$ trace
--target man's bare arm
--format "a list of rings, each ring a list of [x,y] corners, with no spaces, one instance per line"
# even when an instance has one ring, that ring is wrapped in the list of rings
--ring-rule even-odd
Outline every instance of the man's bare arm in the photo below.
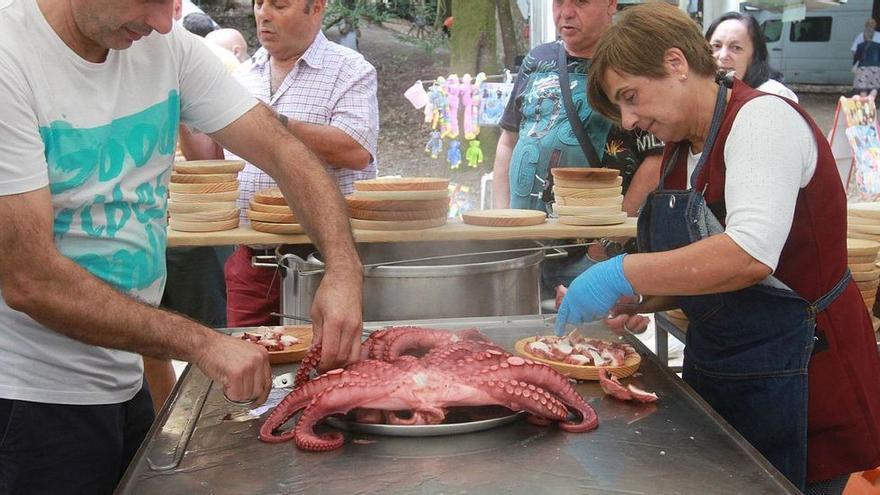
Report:
[[[493,169],[493,208],[508,208],[510,203],[510,195],[509,170],[511,158],[518,139],[518,133],[502,129],[501,135],[498,142]]]
[[[362,312],[363,268],[354,245],[345,203],[338,188],[315,155],[307,147],[282,125],[273,111],[263,105],[258,105],[225,128],[212,134],[213,138],[226,148],[267,172],[276,182],[326,262],[325,274],[312,307],[312,315],[316,337],[323,344],[322,367],[338,366],[357,358],[362,330]]]
[[[184,317],[151,307],[117,291],[91,274],[58,251],[53,241],[53,212],[48,187],[31,192],[0,197],[0,280],[0,291],[10,308],[24,313],[45,326],[74,339],[93,345],[125,350],[159,358],[172,358],[193,362],[209,376],[223,384],[229,397],[238,401],[257,397],[262,402],[268,393],[270,373],[267,354],[258,346],[222,335]]]
[[[333,126],[312,124],[288,119],[287,124],[288,129],[314,153],[322,161],[331,166],[356,170],[363,170],[369,165],[372,159],[370,152],[354,139],[343,131]]]
[[[187,160],[197,160],[220,159],[224,158],[223,150],[208,134],[196,133],[191,130],[185,125],[181,124],[179,127],[179,135],[181,152]]]

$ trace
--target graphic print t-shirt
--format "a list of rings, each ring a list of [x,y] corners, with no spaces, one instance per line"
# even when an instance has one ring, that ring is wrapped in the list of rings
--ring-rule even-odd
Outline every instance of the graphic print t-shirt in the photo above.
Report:
[[[221,129],[251,109],[256,101],[229,77],[218,60],[202,43],[177,25],[169,35],[151,34],[124,51],[111,50],[103,64],[84,61],[57,36],[33,0],[0,0],[0,137],[0,196],[25,192],[49,186],[54,214],[54,240],[59,252],[121,292],[154,306],[160,301],[165,281],[167,185],[175,149],[178,123],[182,121],[207,133]],[[0,294],[0,398],[71,404],[94,404],[120,402],[130,398],[141,388],[142,368],[140,355],[83,344],[46,328],[23,313],[8,308]],[[114,311],[113,306],[97,310]]]

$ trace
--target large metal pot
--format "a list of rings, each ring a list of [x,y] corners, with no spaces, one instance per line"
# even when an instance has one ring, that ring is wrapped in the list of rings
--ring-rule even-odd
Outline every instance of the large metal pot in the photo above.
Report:
[[[488,242],[404,243],[367,243],[357,245],[363,265],[455,254],[464,254],[460,257],[366,268],[364,283],[364,321],[376,321],[439,318],[519,315],[540,313],[540,264],[545,256],[543,251],[513,252],[475,255],[470,253],[541,247],[534,241],[492,241]],[[324,265],[318,253],[313,253],[304,260],[283,246],[276,251],[275,262],[268,266],[280,268],[282,276],[282,313],[308,318],[314,296],[322,279]],[[287,319],[284,324],[296,324],[294,320]]]

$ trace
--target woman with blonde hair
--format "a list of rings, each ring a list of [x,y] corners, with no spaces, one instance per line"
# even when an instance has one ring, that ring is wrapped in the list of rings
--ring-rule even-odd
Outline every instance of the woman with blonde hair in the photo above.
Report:
[[[880,360],[868,312],[847,267],[845,196],[828,142],[806,111],[790,100],[754,90],[738,79],[716,79],[716,60],[696,24],[675,7],[657,2],[628,8],[598,42],[589,74],[588,95],[593,108],[629,129],[637,127],[655,134],[666,143],[660,184],[643,205],[638,222],[639,254],[623,255],[595,265],[574,280],[559,310],[557,332],[565,331],[566,324],[599,319],[624,309],[641,313],[680,306],[690,320],[684,357],[683,378],[797,487],[810,493],[840,493],[849,473],[880,465]],[[645,296],[641,304],[614,305],[631,301],[637,293]]]

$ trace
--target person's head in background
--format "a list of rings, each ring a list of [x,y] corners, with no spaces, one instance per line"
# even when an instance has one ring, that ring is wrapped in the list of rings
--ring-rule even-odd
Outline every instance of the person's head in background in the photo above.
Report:
[[[208,33],[205,37],[207,41],[214,43],[232,52],[241,63],[249,57],[247,43],[243,36],[238,30],[230,28],[222,28]]]
[[[863,39],[866,41],[873,41],[874,34],[876,29],[876,22],[873,18],[869,18],[864,24]]]
[[[728,12],[714,20],[707,30],[705,35],[711,46],[713,54],[721,69],[735,71],[735,76],[752,88],[756,88],[771,78],[778,79],[778,73],[771,68],[768,61],[768,52],[764,36],[755,18],[749,15],[736,12]]]
[[[183,18],[183,27],[188,31],[199,36],[204,37],[209,33],[217,29],[217,28],[210,16],[203,13],[195,12],[187,15]]]
[[[617,9],[617,0],[594,0],[587,2],[580,0],[552,0],[552,7],[554,23],[568,53],[573,56],[585,58],[591,57],[593,51],[600,37],[611,24],[613,16]]]
[[[280,59],[292,59],[300,57],[311,45],[322,27],[322,21],[326,6],[327,0],[256,0],[253,7],[255,16],[258,38],[261,44],[269,53],[273,57]]]

